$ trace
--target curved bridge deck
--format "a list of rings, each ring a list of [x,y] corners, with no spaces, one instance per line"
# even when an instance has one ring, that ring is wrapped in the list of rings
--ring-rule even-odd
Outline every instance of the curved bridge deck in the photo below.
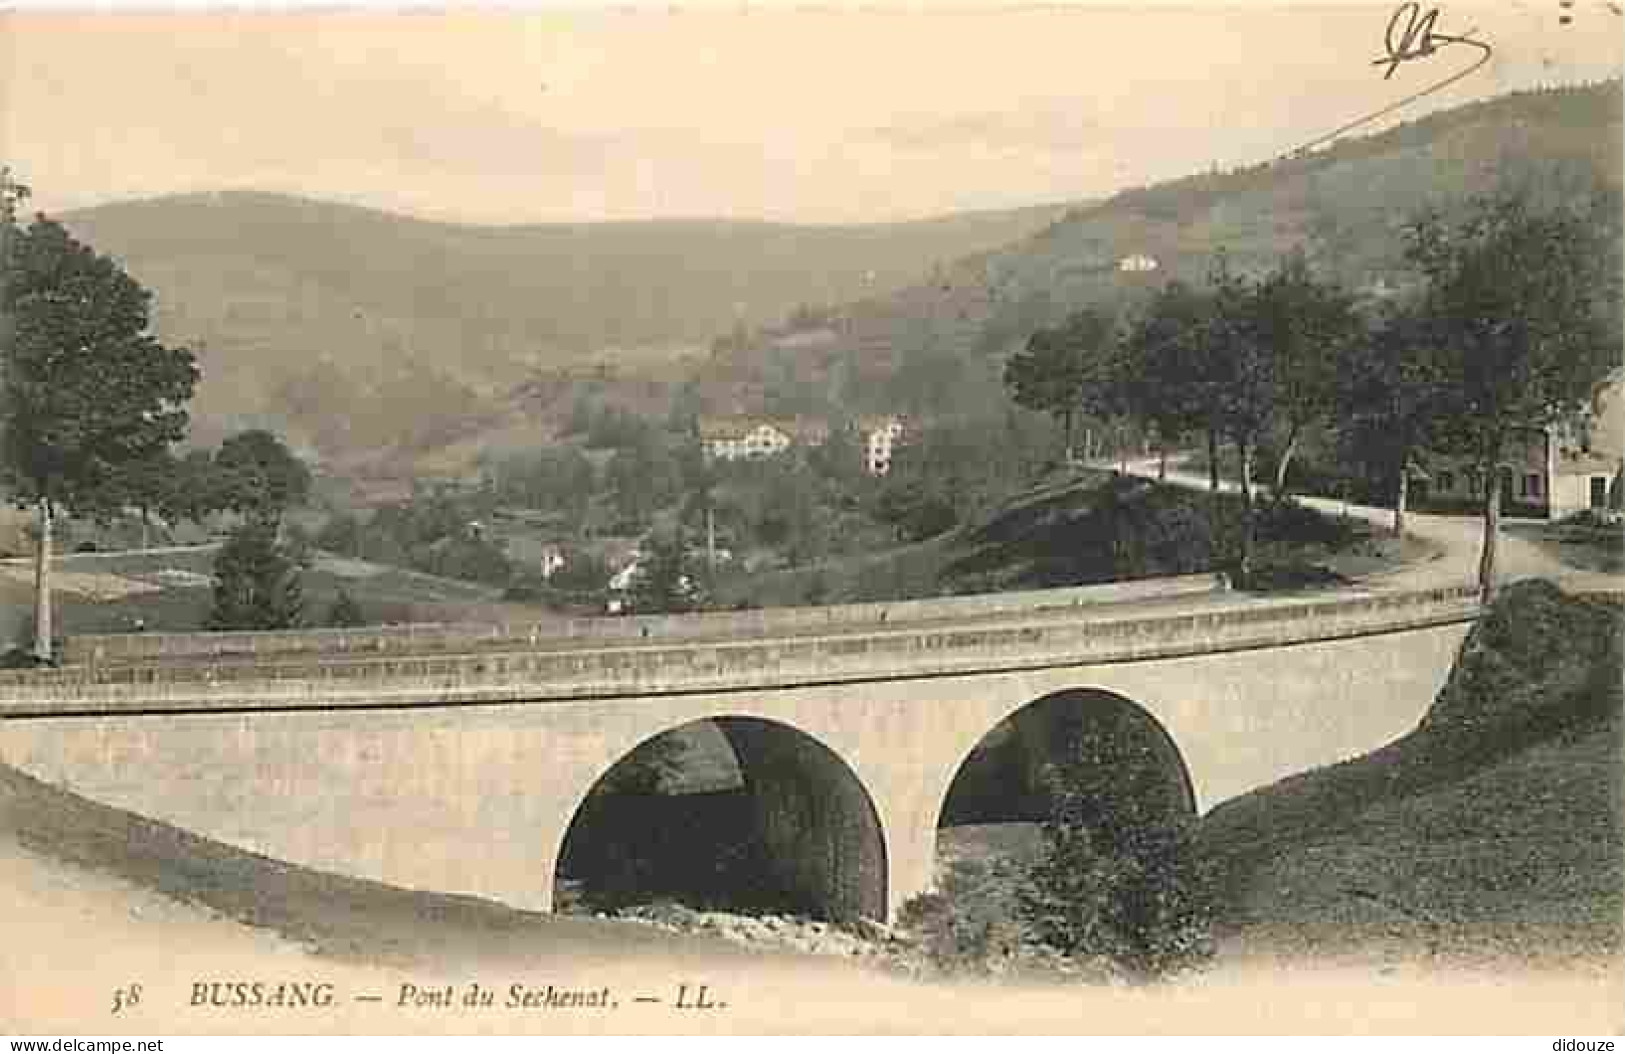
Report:
[[[1472,621],[1481,609],[1474,587],[1262,603],[1232,600],[1194,613],[1111,616],[1061,606],[901,624],[845,622],[820,632],[816,614],[759,636],[613,642],[564,638],[461,654],[361,656],[356,654],[275,656],[248,662],[181,656],[133,664],[9,672],[0,678],[0,718],[112,714],[258,711],[571,701],[769,689],[1008,672],[1171,658],[1326,641]]]

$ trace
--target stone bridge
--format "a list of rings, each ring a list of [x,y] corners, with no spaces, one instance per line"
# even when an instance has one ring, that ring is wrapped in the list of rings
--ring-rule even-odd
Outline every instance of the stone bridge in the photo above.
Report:
[[[1440,689],[1479,606],[1471,588],[1268,601],[1224,595],[1124,609],[1033,604],[955,609],[949,601],[901,616],[821,617],[815,613],[707,634],[704,620],[664,624],[661,633],[605,640],[574,633],[543,639],[497,634],[482,647],[371,650],[353,633],[342,648],[290,643],[229,656],[176,644],[116,661],[78,649],[76,662],[58,670],[0,674],[0,759],[91,798],[288,862],[405,887],[481,896],[519,907],[550,910],[562,859],[615,831],[592,828],[611,770],[642,746],[678,735],[706,766],[724,768],[746,810],[727,822],[749,827],[759,850],[749,883],[781,891],[802,909],[835,917],[890,918],[908,898],[932,887],[938,826],[1043,816],[1043,768],[1091,733],[1111,736],[1126,767],[1111,778],[1177,812],[1197,812],[1268,782],[1371,750],[1413,728]]]

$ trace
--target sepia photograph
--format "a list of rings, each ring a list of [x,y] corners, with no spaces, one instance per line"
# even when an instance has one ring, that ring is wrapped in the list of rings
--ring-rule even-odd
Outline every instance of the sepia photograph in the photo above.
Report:
[[[1625,18],[1617,0],[729,3],[124,7],[0,1],[0,1033],[16,1036],[777,1035],[1620,1035],[1625,1019]]]

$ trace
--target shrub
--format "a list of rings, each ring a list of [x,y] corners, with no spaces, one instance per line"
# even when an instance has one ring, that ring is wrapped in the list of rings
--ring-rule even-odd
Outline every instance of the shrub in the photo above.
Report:
[[[35,655],[29,647],[17,646],[11,648],[0,654],[0,669],[29,669],[54,665],[51,661],[42,659]]]
[[[922,894],[906,902],[899,911],[898,925],[911,939],[915,950],[933,970],[949,974],[998,974],[1031,956],[1035,942],[1018,908],[1028,878],[1020,866],[1008,860],[990,863],[964,862],[947,874],[942,892]]]
[[[1169,976],[1197,965],[1211,955],[1211,905],[1194,838],[1195,822],[1160,793],[1149,768],[1132,764],[1145,745],[1104,727],[1081,735],[1064,761],[1047,769],[1052,813],[1043,825],[1044,848],[1020,894],[1019,912],[1035,940],[1070,958],[1106,958],[1135,977],[1148,980]]]
[[[295,627],[300,623],[302,604],[299,563],[277,539],[277,528],[275,522],[252,518],[235,530],[216,555],[214,566],[215,580],[213,608],[208,619],[208,628],[218,630],[274,630]]]

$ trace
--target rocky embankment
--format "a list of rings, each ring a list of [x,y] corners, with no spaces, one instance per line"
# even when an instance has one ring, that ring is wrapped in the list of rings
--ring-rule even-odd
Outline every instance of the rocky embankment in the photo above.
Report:
[[[876,961],[898,958],[908,946],[902,935],[865,920],[850,924],[837,924],[796,915],[772,914],[753,915],[691,908],[674,902],[627,907],[601,917],[646,924],[671,933],[706,935],[753,947]]]

